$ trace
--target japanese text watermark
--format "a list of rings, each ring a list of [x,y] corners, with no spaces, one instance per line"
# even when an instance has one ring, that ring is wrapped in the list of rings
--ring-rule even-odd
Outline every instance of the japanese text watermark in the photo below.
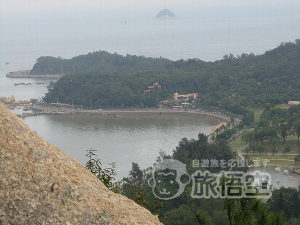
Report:
[[[255,166],[253,167],[257,167],[261,166],[266,167],[268,162],[270,162],[270,160],[266,159],[261,159],[257,158],[257,159],[251,161],[251,164],[250,161],[247,159],[239,159],[235,160],[235,159],[226,160],[220,159],[222,160],[214,159],[204,159],[198,160],[196,159],[192,160],[192,167],[195,168],[201,167],[210,168],[219,168],[236,167],[240,168],[244,167],[248,167],[251,165]]]
[[[191,192],[191,197],[196,198],[268,198],[272,196],[271,187],[271,174],[264,172],[257,171],[246,173],[242,171],[222,171],[218,173],[213,173],[207,170],[197,170],[190,175],[187,172],[186,164],[174,159],[166,159],[153,166],[152,177],[147,181],[152,188],[152,191],[155,197],[165,200],[173,199],[181,195],[184,191],[186,185],[190,183],[192,187]],[[246,160],[243,162],[238,162],[238,160],[230,160],[226,161],[218,160],[205,160],[197,161],[193,160],[192,164],[193,168],[201,167],[200,165],[207,167],[217,167],[224,168],[221,166],[237,166],[235,167],[246,165]]]

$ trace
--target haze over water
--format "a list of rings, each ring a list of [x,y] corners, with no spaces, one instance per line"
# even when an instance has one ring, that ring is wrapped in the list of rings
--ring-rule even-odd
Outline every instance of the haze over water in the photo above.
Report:
[[[75,4],[69,4],[52,1],[53,5],[46,1],[29,0],[23,11],[21,1],[15,0],[1,3],[0,20],[0,96],[15,96],[17,100],[42,97],[46,91],[46,87],[37,85],[13,87],[13,83],[22,82],[35,82],[41,79],[24,80],[20,79],[9,79],[5,77],[6,72],[32,68],[37,58],[41,56],[51,56],[69,58],[90,52],[101,50],[120,54],[143,55],[147,57],[163,57],[173,60],[196,58],[206,61],[220,60],[226,54],[240,55],[244,53],[262,54],[266,51],[275,48],[282,42],[293,41],[300,37],[300,2],[291,0],[257,1],[235,1],[212,1],[220,4],[203,4],[192,1],[185,4],[178,1],[157,1],[149,5],[132,0],[126,5],[127,1],[110,1],[93,6],[94,1],[80,1],[80,6],[76,7],[75,1],[67,1]],[[98,149],[100,158],[105,158],[102,162],[117,162],[119,176],[126,176],[131,167],[131,161],[138,162],[143,169],[152,165],[158,155],[159,149],[165,150],[170,154],[182,137],[195,138],[199,132],[210,133],[211,126],[216,125],[218,121],[204,121],[199,118],[169,118],[163,121],[153,117],[141,120],[141,118],[100,118],[43,116],[39,117],[26,118],[24,122],[53,144],[59,147],[76,159],[84,164],[84,150],[91,148]],[[168,8],[179,18],[170,20],[157,20],[153,19],[162,8]],[[125,19],[128,23],[120,23]],[[115,145],[109,146],[109,141]],[[112,124],[109,128],[107,121]]]
[[[266,51],[274,48],[282,42],[293,41],[300,37],[300,1],[272,1],[265,0],[260,2],[253,1],[253,5],[249,3],[223,4],[210,5],[202,4],[182,4],[182,8],[176,2],[165,4],[151,5],[151,7],[135,7],[129,4],[126,8],[121,8],[117,1],[106,9],[100,6],[96,8],[86,8],[74,10],[66,8],[62,11],[58,5],[56,10],[55,5],[47,10],[32,6],[28,12],[12,12],[16,15],[4,11],[0,16],[1,37],[0,35],[1,53],[0,62],[1,70],[16,69],[30,69],[39,56],[57,56],[68,58],[94,51],[103,50],[113,53],[143,55],[147,57],[164,57],[173,60],[196,58],[206,61],[220,60],[226,54],[240,55],[244,53],[262,54]],[[164,20],[157,20],[153,19],[162,8],[166,7],[178,16],[178,19]],[[10,65],[3,68],[4,63],[9,61]],[[125,19],[127,23],[120,23]],[[89,6],[89,1],[85,4]]]

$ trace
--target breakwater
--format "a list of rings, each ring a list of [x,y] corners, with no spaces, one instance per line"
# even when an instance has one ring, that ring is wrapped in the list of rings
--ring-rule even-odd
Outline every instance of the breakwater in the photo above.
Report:
[[[20,118],[26,118],[24,117],[35,116],[42,115],[45,113],[40,113],[42,112],[38,113],[29,113],[15,114]]]
[[[30,70],[21,70],[19,71],[15,71],[6,73],[6,77],[11,78],[45,78],[58,79],[63,76],[58,74],[47,75],[49,74],[45,75],[34,75],[30,74]]]

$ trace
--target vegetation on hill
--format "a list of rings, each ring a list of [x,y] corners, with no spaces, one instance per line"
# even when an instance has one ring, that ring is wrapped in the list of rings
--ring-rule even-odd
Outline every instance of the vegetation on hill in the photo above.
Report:
[[[272,156],[268,155],[268,159],[273,159],[275,154],[281,154],[285,155],[290,153],[295,155],[290,156],[289,160],[294,160],[295,164],[296,163],[300,162],[299,140],[300,134],[300,105],[295,105],[288,108],[275,108],[273,104],[268,104],[263,111],[260,116],[260,120],[256,123],[253,131],[247,132],[240,137],[244,144],[249,144],[249,147],[244,150],[247,154],[251,153],[260,154],[271,154]],[[292,161],[288,161],[286,165],[291,165]]]
[[[190,194],[197,189],[192,189],[195,181],[199,181],[201,185],[197,186],[199,193],[205,193],[200,191],[205,185],[211,181],[211,177],[205,178],[199,174],[196,178],[200,180],[190,181],[185,187],[183,192],[175,198],[171,199],[160,199],[155,196],[156,190],[151,185],[151,181],[153,174],[148,170],[142,170],[137,163],[132,163],[132,167],[128,177],[124,178],[120,184],[122,194],[132,199],[142,206],[149,209],[153,214],[158,214],[160,219],[167,225],[184,224],[205,224],[209,225],[224,224],[238,225],[243,224],[263,224],[267,225],[278,224],[284,225],[291,224],[295,225],[300,223],[299,205],[300,189],[294,188],[283,188],[273,191],[272,197],[265,201],[254,198],[212,198],[196,197]],[[191,175],[197,171],[209,171],[214,173],[218,173],[222,170],[228,170],[228,168],[220,167],[222,159],[228,160],[235,159],[235,153],[232,152],[227,142],[218,139],[216,143],[209,143],[207,137],[200,133],[197,140],[192,140],[182,139],[171,156],[167,155],[161,151],[156,163],[160,163],[162,160],[171,158],[183,162],[187,167],[187,174]],[[169,193],[173,193],[173,189],[178,190],[178,186],[168,186],[168,182],[174,178],[163,177],[158,183],[163,185],[167,189]],[[231,168],[231,171],[247,171],[247,167],[240,167],[236,165]],[[212,160],[217,160],[220,164],[215,167],[211,165]],[[194,164],[195,160],[199,160],[199,165]],[[180,177],[180,182],[183,182],[184,178]],[[209,163],[206,166],[206,159]]]
[[[262,153],[266,152],[264,147],[266,142],[272,143],[271,150],[275,152],[278,141],[285,142],[287,137],[293,133],[300,137],[299,112],[300,108],[296,106],[288,109],[274,109],[271,104],[284,103],[293,100],[300,100],[298,89],[300,85],[300,39],[294,43],[284,43],[262,55],[246,54],[239,56],[225,55],[223,59],[213,62],[205,62],[197,59],[181,60],[173,62],[165,59],[151,59],[143,57],[129,56],[125,57],[103,52],[91,53],[86,56],[81,56],[68,60],[50,57],[41,57],[31,72],[39,71],[66,74],[55,83],[51,82],[44,100],[48,102],[59,102],[85,106],[90,108],[117,107],[156,107],[161,100],[170,99],[175,91],[181,94],[190,93],[199,93],[195,106],[222,108],[232,112],[244,115],[243,120],[244,125],[251,125],[254,120],[254,113],[245,108],[249,105],[267,105],[257,124],[257,129],[244,135],[243,140],[250,144],[250,150]],[[142,171],[137,163],[132,163],[132,168],[128,177],[123,179],[120,192],[160,216],[166,224],[299,224],[299,197],[300,193],[298,189],[284,188],[273,192],[273,196],[266,203],[254,198],[227,199],[215,198],[205,199],[192,198],[191,194],[192,188],[191,183],[187,184],[180,196],[170,200],[165,200],[155,197],[152,187],[148,184],[152,175],[148,170]],[[216,173],[230,168],[218,166],[205,166],[205,162],[238,160],[226,140],[236,131],[232,129],[217,135],[212,143],[208,141],[208,137],[200,133],[197,140],[182,139],[170,157],[162,152],[158,158],[158,163],[165,159],[175,159],[187,165],[187,173],[192,174],[198,170]],[[105,175],[111,173],[96,173],[92,163],[97,161],[90,161],[90,170],[101,179],[105,178],[109,187],[111,187],[111,176],[106,179]],[[162,88],[155,87],[151,92],[144,92],[157,81]],[[232,166],[231,171],[242,170],[247,172],[247,167],[239,168]],[[285,154],[292,149],[288,146],[284,150]],[[137,57],[136,63],[130,63],[133,57]],[[193,166],[196,160],[201,164],[197,166]],[[295,161],[300,159],[295,156]]]
[[[98,52],[89,53],[86,55],[82,55],[74,57],[70,59],[64,59],[60,57],[44,56],[38,58],[37,61],[30,72],[30,74],[34,75],[61,74],[68,74],[76,72],[116,72],[129,73],[141,71],[145,71],[154,70],[161,67],[167,63],[171,61],[164,58],[147,58],[143,56],[130,55],[122,56],[115,53],[113,54],[109,53],[105,51],[96,51]]]
[[[269,103],[286,103],[292,100],[300,100],[300,94],[298,90],[300,85],[300,41],[296,39],[295,43],[283,43],[278,47],[262,55],[246,54],[239,56],[225,55],[223,59],[213,62],[205,62],[197,59],[181,60],[172,62],[162,58],[158,59],[151,59],[143,57],[131,56],[122,57],[116,54],[110,54],[103,52],[91,53],[86,56],[78,56],[68,61],[77,61],[77,63],[63,69],[65,75],[55,83],[51,83],[49,90],[44,99],[48,102],[55,102],[58,98],[61,103],[71,103],[72,99],[75,104],[90,107],[139,107],[143,106],[156,107],[160,100],[171,99],[174,92],[181,94],[192,93],[199,93],[198,105],[213,107],[220,107],[235,113],[246,115],[245,106],[258,105]],[[38,60],[44,63],[37,62],[32,71],[33,74],[38,68],[49,69],[42,73],[49,73],[50,68],[56,68],[57,72],[61,71],[63,59],[42,57]],[[161,85],[161,88],[150,93],[143,92],[156,81]],[[131,65],[132,58],[136,58],[138,63]],[[107,59],[99,59],[98,55],[106,55]]]

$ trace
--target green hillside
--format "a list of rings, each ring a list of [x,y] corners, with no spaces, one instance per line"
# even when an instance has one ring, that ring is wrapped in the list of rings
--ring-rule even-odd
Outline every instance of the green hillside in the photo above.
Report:
[[[55,58],[51,56],[43,56],[37,59],[37,61],[30,72],[30,74],[34,75],[61,74],[67,74],[75,72],[95,72],[93,71],[102,72],[131,72],[144,71],[151,70],[156,68],[160,68],[167,63],[171,61],[164,58],[147,58],[143,56],[130,55],[122,56],[115,53],[113,54],[109,53],[105,51],[96,51],[98,52],[89,53],[86,55],[82,55],[74,57],[70,59],[64,59],[60,57]]]
[[[105,70],[98,64],[97,54],[89,53],[89,67],[84,63],[76,67],[76,73],[67,74],[49,87],[49,91],[43,99],[48,102],[55,102],[55,97],[60,98],[60,102],[69,103],[74,99],[74,104],[89,105],[90,100],[95,103],[93,107],[114,107],[147,106],[152,107],[157,106],[158,101],[172,98],[174,91],[180,94],[193,93],[199,93],[199,99],[198,104],[207,106],[220,107],[237,112],[243,107],[271,103],[286,103],[292,100],[300,100],[300,94],[298,90],[300,86],[300,39],[292,43],[283,43],[275,49],[268,51],[264,55],[243,54],[239,56],[225,55],[222,60],[211,62],[205,62],[198,59],[180,60],[174,62],[164,59],[151,59],[143,57],[135,57],[139,63],[133,66],[127,62],[129,56],[124,57],[114,54],[114,56],[119,59],[118,63],[112,61],[105,65]],[[162,88],[151,93],[144,93],[148,86],[157,81]],[[87,56],[78,56],[83,58]]]

